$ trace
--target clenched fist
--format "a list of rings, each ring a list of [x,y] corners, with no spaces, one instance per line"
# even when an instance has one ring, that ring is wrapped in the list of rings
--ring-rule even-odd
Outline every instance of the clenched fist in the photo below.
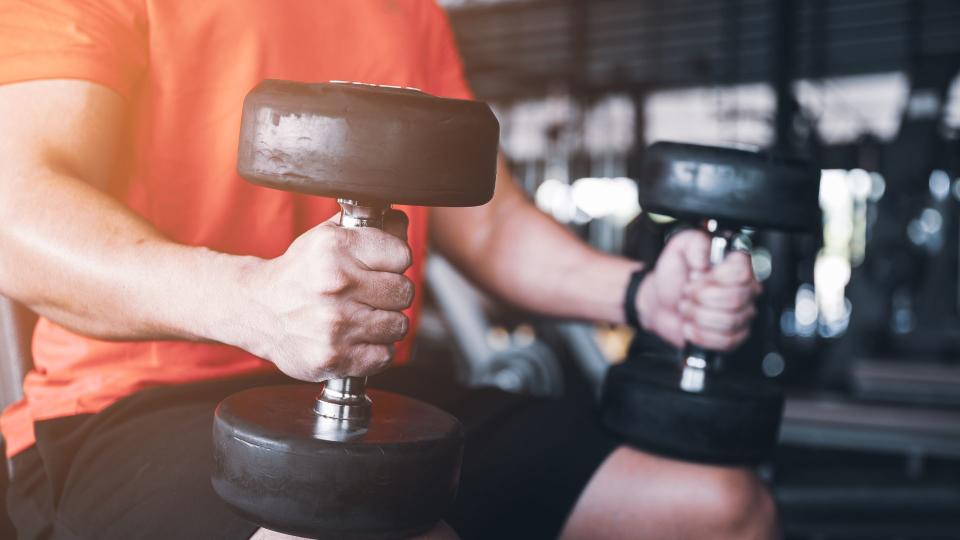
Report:
[[[249,288],[263,313],[265,330],[246,350],[276,364],[285,374],[301,380],[315,382],[329,379],[373,374],[386,368],[392,360],[393,344],[405,336],[409,328],[409,320],[401,311],[410,306],[414,297],[414,284],[402,274],[412,263],[411,250],[405,240],[407,219],[400,211],[390,211],[386,217],[384,231],[373,228],[343,228],[337,225],[338,215],[299,236],[282,256],[257,263],[249,274]]]
[[[740,252],[730,253],[721,264],[711,268],[709,264],[710,237],[701,231],[688,230],[679,233],[671,239],[658,259],[653,271],[648,274],[641,285],[637,297],[641,325],[645,330],[655,333],[678,348],[687,342],[712,350],[727,351],[739,346],[748,336],[750,322],[755,314],[754,300],[762,290],[754,276],[749,256]]]

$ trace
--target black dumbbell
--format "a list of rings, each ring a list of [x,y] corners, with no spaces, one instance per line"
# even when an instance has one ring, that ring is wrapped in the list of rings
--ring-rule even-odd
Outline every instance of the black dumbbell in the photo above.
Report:
[[[456,418],[434,407],[397,394],[366,389],[366,378],[347,378],[315,383],[253,388],[228,397],[216,409],[213,431],[214,451],[213,488],[227,503],[252,521],[269,529],[307,537],[371,539],[408,537],[431,529],[449,508],[457,489],[462,451],[462,429]],[[342,208],[341,227],[381,227],[390,203],[429,206],[475,206],[490,201],[494,187],[500,126],[486,103],[437,98],[415,90],[350,83],[311,84],[269,80],[258,85],[244,100],[238,163],[239,175],[255,184],[338,199]]]
[[[679,356],[639,354],[610,369],[604,382],[601,414],[605,424],[636,447],[674,458],[717,464],[756,464],[768,458],[776,445],[784,401],[781,389],[771,381],[724,372],[717,354],[688,344]],[[808,233],[820,229],[819,171],[806,161],[780,158],[761,152],[678,143],[658,142],[647,148],[639,184],[639,200],[644,211],[672,216],[711,235],[710,264],[718,264],[730,250],[750,250],[750,233],[757,229]]]

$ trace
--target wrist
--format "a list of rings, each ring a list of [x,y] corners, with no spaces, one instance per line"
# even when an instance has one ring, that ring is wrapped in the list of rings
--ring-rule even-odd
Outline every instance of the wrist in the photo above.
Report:
[[[650,333],[654,326],[653,322],[655,317],[656,296],[656,292],[653,281],[653,269],[650,269],[643,277],[642,281],[639,285],[637,294],[635,299],[637,312],[638,316],[639,328]]]
[[[638,296],[639,294],[639,288],[648,271],[647,267],[642,266],[633,270],[629,275],[623,301],[623,318],[627,325],[637,328],[640,328]]]
[[[213,258],[209,267],[213,270],[209,276],[209,281],[204,294],[200,296],[202,304],[198,311],[201,316],[197,326],[201,335],[200,339],[218,342],[240,348],[259,356],[264,345],[268,324],[260,297],[264,287],[259,276],[263,274],[263,268],[269,261],[257,257],[231,255],[207,251]]]

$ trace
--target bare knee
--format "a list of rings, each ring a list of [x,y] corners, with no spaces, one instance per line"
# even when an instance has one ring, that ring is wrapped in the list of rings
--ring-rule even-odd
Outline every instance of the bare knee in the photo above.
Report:
[[[301,537],[297,537],[274,531],[268,529],[260,528],[250,538],[250,540],[306,540]]]
[[[459,540],[457,534],[444,522],[439,522],[433,529],[421,535],[408,540]],[[277,532],[267,529],[261,528],[256,531],[250,540],[308,540],[301,537],[293,536]]]
[[[769,539],[778,537],[777,529],[776,506],[768,488],[749,470],[740,468],[718,467],[700,467],[693,478],[686,479],[691,483],[691,499],[687,501],[693,511],[691,513],[705,530],[712,530],[717,538],[758,539]]]
[[[614,539],[632,537],[655,538],[768,539],[777,537],[776,509],[772,497],[762,482],[747,469],[701,465],[664,458],[621,446],[604,462],[588,484],[567,521],[562,537],[566,539]]]

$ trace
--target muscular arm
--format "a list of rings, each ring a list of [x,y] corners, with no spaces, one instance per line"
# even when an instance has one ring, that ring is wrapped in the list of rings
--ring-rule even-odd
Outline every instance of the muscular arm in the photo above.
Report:
[[[619,323],[624,322],[624,294],[631,273],[641,267],[640,263],[594,250],[529,203],[511,178],[505,162],[500,159],[495,197],[488,205],[475,208],[437,208],[432,211],[431,235],[436,247],[467,275],[485,289],[521,307],[549,315]],[[713,269],[708,268],[709,241],[704,234],[690,231],[676,235],[661,254],[656,267],[645,279],[635,300],[642,325],[678,347],[687,341],[718,350],[728,350],[745,339],[749,322],[753,315],[752,299],[760,292],[745,255],[735,254]]]
[[[623,323],[623,296],[630,274],[643,264],[600,252],[579,240],[568,230],[530,204],[512,178],[502,158],[498,165],[498,175],[494,199],[486,205],[473,208],[432,208],[431,237],[436,248],[470,278],[486,290],[523,308],[549,315]]]
[[[218,289],[217,282],[227,274],[237,274],[245,259],[176,244],[163,237],[151,225],[104,192],[112,172],[125,121],[126,103],[120,96],[102,86],[80,81],[50,80],[0,86],[0,246],[0,291],[47,317],[78,332],[105,339],[209,339],[214,334],[210,320],[218,318],[202,300]]]
[[[402,338],[410,325],[401,311],[412,301],[413,285],[401,274],[410,264],[410,249],[401,239],[376,229],[342,229],[331,220],[319,225],[295,239],[285,254],[273,259],[229,255],[175,243],[105,192],[125,125],[126,104],[122,98],[109,89],[88,82],[59,80],[0,85],[0,292],[22,302],[44,316],[81,334],[112,340],[178,339],[218,341],[239,347],[277,364],[287,374],[305,380],[322,380],[333,376],[364,375],[383,369],[391,359],[390,344]]]

